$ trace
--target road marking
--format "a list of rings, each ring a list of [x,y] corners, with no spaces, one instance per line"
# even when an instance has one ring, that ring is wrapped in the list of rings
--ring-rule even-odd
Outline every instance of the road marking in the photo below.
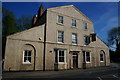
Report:
[[[103,80],[99,77],[98,78],[99,80]]]
[[[113,75],[113,77],[118,78],[116,75]]]

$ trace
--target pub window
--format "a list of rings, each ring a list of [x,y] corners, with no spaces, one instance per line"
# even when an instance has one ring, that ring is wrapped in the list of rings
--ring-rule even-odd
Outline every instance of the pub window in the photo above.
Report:
[[[102,51],[100,51],[100,62],[104,62],[104,52]]]
[[[59,62],[64,62],[64,51],[59,50]]]
[[[32,51],[30,50],[25,50],[23,54],[23,63],[31,63],[31,57]]]
[[[65,50],[55,50],[55,63],[62,63],[60,62],[65,63],[66,61],[66,59]]]
[[[87,63],[91,62],[91,57],[90,52],[84,51],[83,52],[83,58],[84,60],[83,61]]]

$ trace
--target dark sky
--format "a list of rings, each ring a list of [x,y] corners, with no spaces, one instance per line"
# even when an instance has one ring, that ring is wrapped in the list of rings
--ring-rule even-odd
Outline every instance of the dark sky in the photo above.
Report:
[[[16,16],[18,18],[22,15],[29,15],[34,16],[32,15],[37,14],[37,12],[41,4],[43,4],[43,5],[45,9],[48,8],[61,6],[70,5],[74,5],[76,7],[82,12],[89,18],[94,22],[94,29],[97,34],[103,41],[107,42],[107,34],[110,29],[114,27],[117,27],[118,25],[118,3],[116,2],[61,2],[63,3],[59,2],[5,2],[1,5],[4,7],[8,9],[13,12]]]

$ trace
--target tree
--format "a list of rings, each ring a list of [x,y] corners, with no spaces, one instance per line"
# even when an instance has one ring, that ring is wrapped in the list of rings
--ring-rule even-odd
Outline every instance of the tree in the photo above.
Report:
[[[5,49],[6,39],[7,36],[20,31],[24,31],[23,30],[31,28],[32,24],[32,20],[31,16],[27,15],[24,15],[22,16],[18,19],[16,19],[16,17],[13,12],[9,11],[11,10],[5,9],[3,6],[2,8],[2,13],[3,11],[2,18],[2,27],[3,25],[2,30],[2,52],[3,56],[2,57],[4,58]]]
[[[3,52],[2,57],[4,58],[5,47],[6,41],[6,36],[7,36],[14,33],[19,31],[19,29],[20,28],[16,27],[16,18],[13,12],[9,11],[8,9],[2,8],[2,13],[3,11],[2,18],[2,27],[3,25],[2,30],[2,54]]]
[[[3,25],[2,30],[3,32],[1,33],[5,36],[12,34],[19,31],[19,28],[16,27],[16,18],[14,14],[14,13],[4,8],[1,10],[3,10],[2,21],[3,24],[2,27]]]
[[[114,49],[115,47],[116,56],[119,57],[120,57],[120,27],[114,27],[116,28],[112,28],[108,33],[108,42],[110,46],[111,47],[115,46]]]
[[[22,30],[31,28],[32,24],[32,17],[29,15],[22,15],[17,21],[17,26]]]

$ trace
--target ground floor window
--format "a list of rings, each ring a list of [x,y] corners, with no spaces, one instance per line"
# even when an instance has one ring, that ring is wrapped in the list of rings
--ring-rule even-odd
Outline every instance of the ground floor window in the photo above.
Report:
[[[23,63],[31,63],[31,57],[32,51],[30,50],[24,50],[23,55]]]
[[[100,62],[104,62],[104,51],[100,51]]]
[[[87,63],[91,62],[91,56],[90,52],[86,51],[83,51],[83,61]]]
[[[65,63],[66,61],[66,57],[65,50],[56,50],[55,53],[56,51],[55,56],[55,62],[58,63]]]

